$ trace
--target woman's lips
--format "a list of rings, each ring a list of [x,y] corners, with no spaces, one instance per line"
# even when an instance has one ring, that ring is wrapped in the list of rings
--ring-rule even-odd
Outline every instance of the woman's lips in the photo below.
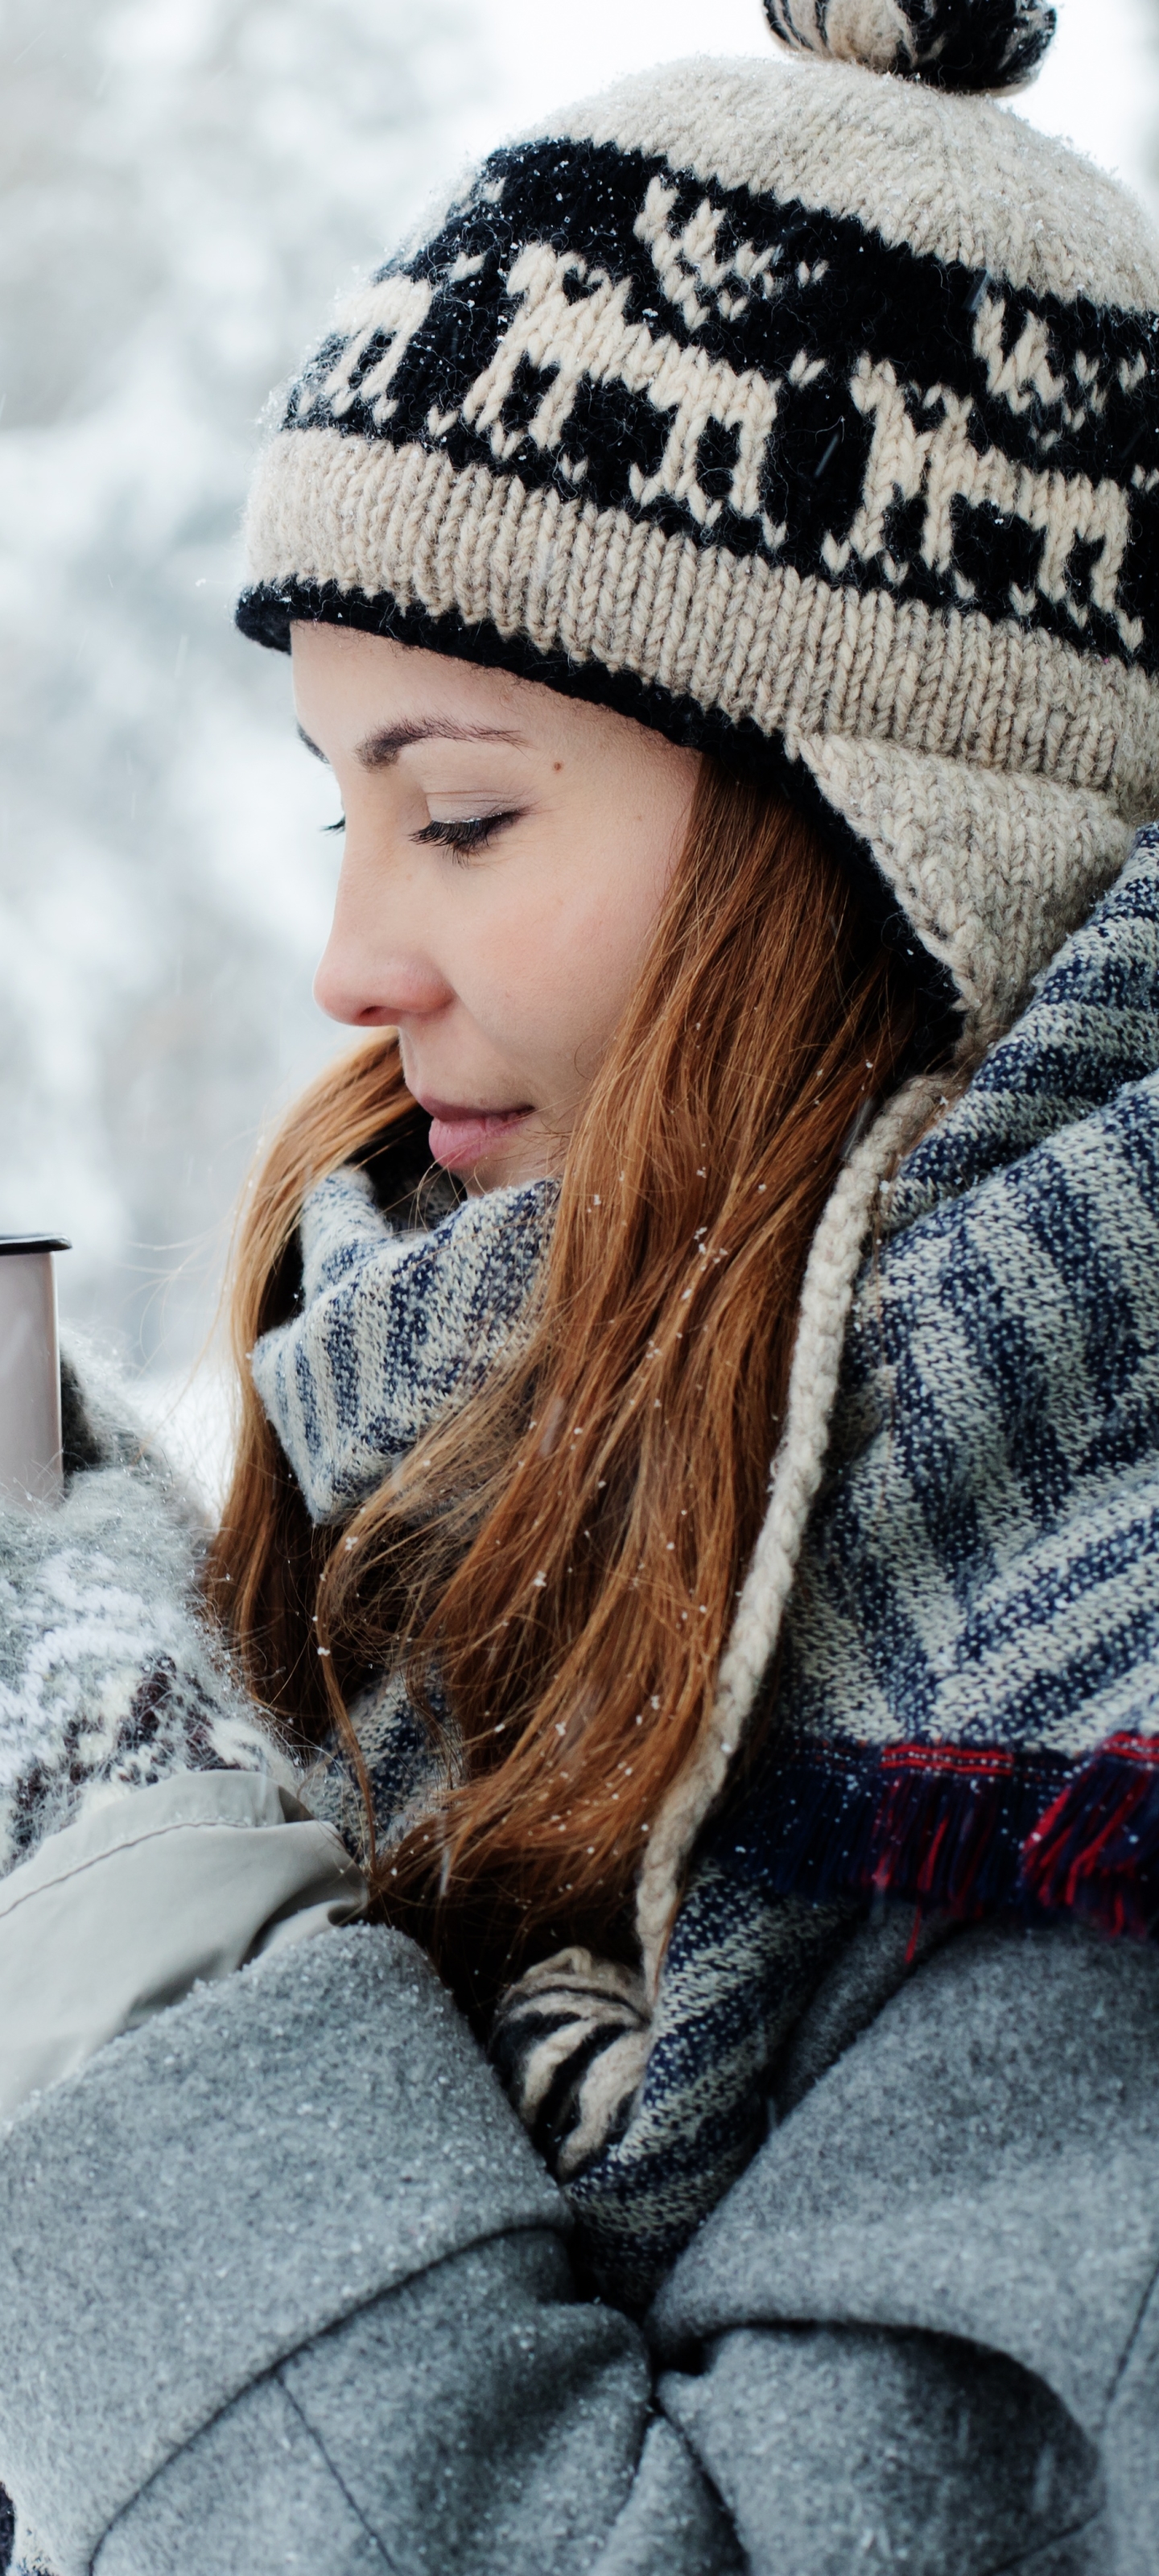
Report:
[[[475,1110],[441,1102],[423,1101],[422,1105],[431,1116],[429,1145],[432,1158],[446,1169],[470,1171],[492,1151],[497,1143],[516,1131],[531,1112],[526,1108],[494,1112]]]

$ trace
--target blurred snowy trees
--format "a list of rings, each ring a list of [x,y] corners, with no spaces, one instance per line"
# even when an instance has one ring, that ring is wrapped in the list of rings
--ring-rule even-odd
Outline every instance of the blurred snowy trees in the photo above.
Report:
[[[318,832],[335,808],[326,779],[292,742],[285,663],[238,639],[230,624],[240,511],[264,398],[318,333],[335,292],[410,217],[454,152],[455,117],[484,79],[458,0],[452,0],[0,0],[0,1230],[59,1226],[77,1245],[59,1264],[64,1311],[117,1324],[143,1362],[174,1369],[191,1357],[207,1325],[230,1207],[260,1124],[341,1041],[310,1002],[310,976],[324,933],[336,851]]]

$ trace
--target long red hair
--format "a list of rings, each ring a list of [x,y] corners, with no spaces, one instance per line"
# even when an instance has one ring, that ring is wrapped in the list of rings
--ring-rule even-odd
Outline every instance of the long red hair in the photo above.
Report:
[[[739,1585],[760,1525],[783,1406],[807,1248],[852,1130],[897,1078],[920,1016],[912,977],[876,933],[817,831],[788,806],[705,761],[685,844],[632,1005],[596,1077],[567,1150],[556,1221],[529,1342],[493,1384],[449,1414],[406,1468],[337,1530],[312,1531],[291,1473],[251,1385],[247,1363],[255,1338],[290,1311],[297,1275],[294,1231],[305,1192],[328,1168],[376,1156],[376,1172],[416,1118],[392,1036],[377,1036],[319,1079],[287,1119],[249,1195],[235,1256],[232,1325],[243,1407],[236,1469],[209,1571],[209,1594],[256,1694],[307,1741],[349,1730],[348,1702],[369,1675],[404,1658],[420,1705],[449,1710],[459,1744],[437,1814],[372,1864],[381,1912],[417,1930],[466,2000],[481,2003],[519,1963],[577,1937],[616,1947],[650,1822],[707,1717]]]

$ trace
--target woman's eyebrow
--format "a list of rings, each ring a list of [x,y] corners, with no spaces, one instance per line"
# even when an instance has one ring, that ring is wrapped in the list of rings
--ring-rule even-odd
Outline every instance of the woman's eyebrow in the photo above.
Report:
[[[372,770],[390,765],[404,748],[429,739],[465,742],[494,741],[517,747],[527,747],[525,738],[512,731],[492,727],[459,725],[445,719],[432,718],[410,720],[396,727],[383,729],[368,736],[357,747],[356,756],[362,766]],[[327,757],[299,722],[296,731],[304,747],[316,758],[325,763]]]
[[[440,740],[472,743],[493,741],[516,747],[526,747],[526,739],[515,732],[495,727],[458,724],[448,719],[431,717],[414,719],[371,733],[357,748],[356,756],[362,766],[372,770],[391,765],[403,749],[426,740]]]

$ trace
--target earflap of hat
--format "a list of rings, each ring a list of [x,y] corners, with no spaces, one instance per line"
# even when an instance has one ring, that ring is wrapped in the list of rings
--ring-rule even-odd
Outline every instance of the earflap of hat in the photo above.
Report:
[[[963,1005],[965,1036],[989,1042],[1014,1020],[1036,975],[1124,864],[1132,829],[1109,798],[1030,775],[992,771],[967,762],[833,734],[800,738],[794,749],[824,801],[867,846],[923,947],[947,967]]]

